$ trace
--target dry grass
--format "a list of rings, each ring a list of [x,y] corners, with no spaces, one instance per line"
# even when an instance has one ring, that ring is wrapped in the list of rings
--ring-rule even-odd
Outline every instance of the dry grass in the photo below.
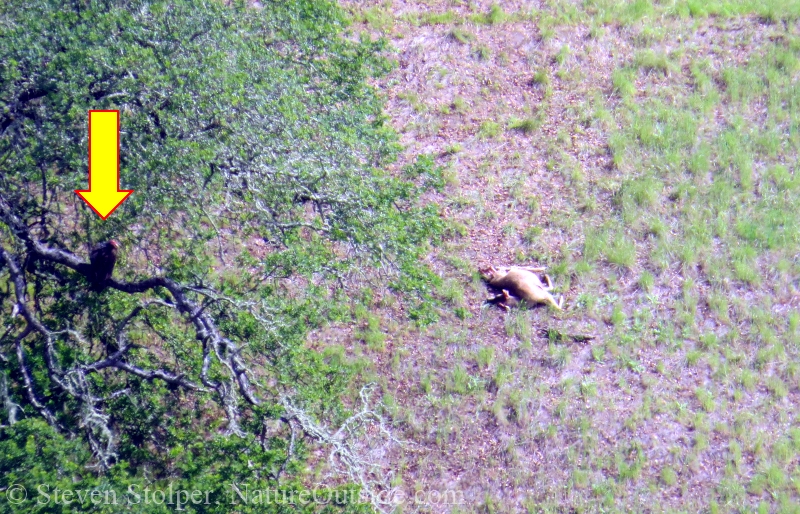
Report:
[[[398,68],[378,85],[387,95],[389,116],[402,137],[407,163],[418,153],[432,154],[448,171],[448,188],[424,200],[438,203],[453,228],[450,238],[430,256],[434,266],[445,278],[440,322],[422,330],[402,320],[391,306],[376,300],[358,331],[337,333],[351,356],[367,361],[365,373],[382,383],[401,437],[415,443],[386,457],[406,492],[457,490],[465,496],[463,506],[407,505],[404,509],[426,512],[611,511],[797,511],[800,471],[800,292],[800,180],[795,173],[800,136],[800,89],[796,84],[800,38],[795,15],[784,4],[681,4],[668,9],[643,2],[532,3],[503,2],[501,11],[487,3],[437,2],[345,2],[355,14],[355,30],[387,35],[396,49]],[[568,303],[565,314],[543,309],[508,313],[480,307],[487,294],[474,271],[487,263],[533,263],[546,265]],[[546,330],[596,336],[589,343],[547,339]]]

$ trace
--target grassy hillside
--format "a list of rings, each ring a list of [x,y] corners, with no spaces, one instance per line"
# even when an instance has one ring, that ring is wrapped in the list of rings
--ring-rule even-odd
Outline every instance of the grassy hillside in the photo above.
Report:
[[[444,168],[445,186],[426,200],[437,204],[449,227],[447,241],[432,252],[432,265],[442,276],[440,321],[424,329],[404,323],[385,296],[367,297],[358,330],[336,333],[346,350],[364,360],[364,374],[381,382],[404,443],[384,459],[397,472],[393,483],[409,492],[457,490],[464,500],[462,505],[411,504],[404,510],[428,512],[701,512],[798,512],[800,508],[800,178],[796,171],[800,131],[800,2],[501,2],[436,1],[345,2],[355,21],[353,30],[390,39],[398,68],[380,84],[388,100],[388,114],[406,146],[406,161],[423,152]],[[546,265],[568,307],[563,314],[543,309],[505,313],[480,306],[488,294],[476,268],[489,264],[531,263]],[[595,336],[590,342],[574,342],[570,334]]]

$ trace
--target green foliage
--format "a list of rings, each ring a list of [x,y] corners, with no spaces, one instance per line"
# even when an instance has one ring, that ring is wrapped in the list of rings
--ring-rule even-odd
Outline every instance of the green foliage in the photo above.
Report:
[[[657,53],[652,50],[649,50],[637,53],[634,59],[634,64],[639,68],[648,71],[655,71],[667,74],[671,69],[673,67],[666,55],[662,53]]]
[[[479,128],[478,135],[483,138],[494,138],[498,136],[501,132],[501,125],[495,122],[489,120],[482,122]]]
[[[24,488],[27,498],[17,504],[4,497],[0,512],[81,512],[114,513],[122,511],[165,513],[177,511],[215,513],[229,512],[233,504],[239,513],[285,512],[286,503],[291,503],[294,512],[341,512],[372,512],[360,501],[358,489],[351,489],[348,494],[323,491],[316,492],[318,498],[339,498],[340,502],[303,503],[298,493],[306,489],[298,481],[286,481],[279,486],[269,478],[270,473],[254,473],[254,469],[264,471],[281,467],[284,441],[276,438],[270,442],[277,449],[264,451],[254,436],[242,438],[216,436],[207,441],[195,431],[183,431],[181,440],[169,449],[169,474],[164,470],[151,470],[146,474],[137,474],[134,469],[123,464],[117,465],[107,475],[99,476],[86,472],[86,466],[91,464],[92,452],[79,440],[65,438],[41,420],[27,419],[0,430],[0,489],[15,486],[16,495]],[[271,503],[264,494],[257,496],[256,491],[269,491],[273,495]],[[275,500],[275,495],[282,499],[293,494],[295,500],[283,502]],[[216,472],[210,475],[206,470],[216,468]]]
[[[491,55],[491,50],[488,46],[480,44],[475,49],[474,54],[478,59],[482,61],[486,61],[490,59]]]
[[[78,224],[87,229],[62,242],[75,249],[75,243],[129,234],[119,239],[142,247],[160,237],[172,237],[178,265],[186,276],[209,267],[199,247],[216,236],[207,217],[251,235],[280,242],[286,255],[285,268],[314,270],[319,262],[296,262],[291,255],[307,247],[302,228],[318,231],[328,238],[368,252],[379,241],[371,235],[394,214],[385,208],[397,199],[410,201],[415,191],[375,171],[374,166],[393,155],[397,145],[383,124],[378,97],[362,81],[368,75],[386,69],[386,63],[372,56],[381,43],[347,43],[334,37],[342,25],[341,14],[327,3],[286,3],[266,11],[178,3],[167,10],[158,2],[128,11],[108,2],[89,10],[53,12],[45,1],[16,10],[10,4],[3,16],[17,11],[3,48],[2,97],[7,105],[23,105],[3,119],[12,126],[0,143],[5,160],[3,187],[20,203],[30,181],[48,181],[48,200],[58,213],[78,209]],[[137,191],[108,221],[102,222],[71,192],[86,185],[86,111],[91,108],[120,109],[123,131],[121,139],[122,185]],[[315,214],[307,215],[309,201],[315,203]],[[26,164],[31,159],[39,165],[36,171]],[[302,62],[316,60],[313,70]],[[190,226],[193,238],[183,238]],[[200,256],[186,262],[184,255]]]
[[[540,128],[543,122],[542,117],[530,117],[532,118],[520,119],[512,119],[509,123],[509,128],[526,134],[530,134],[534,132]]]
[[[429,25],[448,25],[453,24],[459,21],[458,15],[454,12],[450,10],[442,12],[424,12],[420,14],[409,15],[408,20],[416,25],[416,24]]]
[[[533,85],[548,86],[550,85],[550,79],[546,69],[540,69],[532,76],[531,82]]]
[[[503,23],[509,16],[498,3],[493,3],[487,13],[479,13],[472,16],[471,19],[474,23],[492,25]]]
[[[404,170],[406,177],[417,180],[421,180],[421,187],[426,188],[432,188],[440,192],[442,191],[446,184],[444,173],[444,169],[440,166],[436,166],[434,157],[430,155],[418,155],[415,162],[407,166]],[[433,228],[432,232],[436,231]]]
[[[619,68],[614,70],[612,77],[612,81],[614,92],[623,98],[629,97],[635,94],[636,90],[634,82],[634,77],[632,71],[626,68]]]
[[[257,440],[265,422],[282,416],[277,398],[284,393],[315,415],[337,421],[347,414],[339,400],[355,369],[347,361],[316,353],[304,346],[307,331],[329,319],[343,319],[345,298],[335,285],[352,270],[381,266],[391,287],[407,293],[410,315],[423,321],[436,318],[430,299],[439,283],[419,258],[444,230],[435,207],[419,208],[418,197],[427,187],[443,188],[442,171],[423,156],[408,174],[419,181],[389,176],[383,170],[400,148],[382,113],[382,101],[366,80],[391,68],[379,54],[385,42],[340,38],[346,19],[334,2],[305,0],[271,3],[260,10],[241,3],[144,0],[71,2],[13,0],[0,5],[0,202],[9,209],[0,220],[0,244],[10,260],[0,263],[0,319],[7,330],[0,340],[0,378],[8,378],[9,400],[20,405],[19,422],[0,431],[3,474],[24,470],[52,484],[81,479],[91,486],[108,479],[123,488],[129,482],[184,480],[187,487],[257,476],[260,484],[275,483],[274,471],[287,460],[286,433]],[[34,331],[19,340],[26,360],[19,360],[11,342],[24,328],[23,316],[13,316],[10,261],[22,268],[33,315],[52,331],[55,363],[67,371],[106,358],[127,342],[124,361],[143,370],[164,369],[196,384],[214,384],[227,379],[225,348],[208,348],[209,336],[196,329],[196,317],[180,314],[174,294],[158,287],[134,294],[111,288],[99,293],[90,291],[81,272],[34,256],[26,237],[84,258],[91,244],[114,238],[122,243],[115,278],[128,282],[166,276],[213,320],[223,337],[235,343],[253,372],[247,374],[264,402],[257,407],[236,396],[241,436],[222,436],[226,410],[212,387],[189,391],[112,367],[84,374],[102,421],[87,428],[87,401],[55,383],[42,331]],[[87,187],[87,113],[91,108],[120,110],[121,187],[136,191],[107,221],[101,221],[72,191]],[[110,427],[116,464],[104,475],[87,470],[97,441],[93,426]],[[22,369],[31,371],[31,387],[65,432],[83,436],[72,440],[45,430],[26,391]],[[285,473],[290,476],[302,466],[303,448],[296,448]],[[377,346],[382,336],[371,324],[367,333]],[[12,216],[31,232],[13,227]]]
[[[454,27],[450,32],[450,36],[455,40],[462,44],[466,44],[473,40],[475,37],[473,34],[460,27]]]

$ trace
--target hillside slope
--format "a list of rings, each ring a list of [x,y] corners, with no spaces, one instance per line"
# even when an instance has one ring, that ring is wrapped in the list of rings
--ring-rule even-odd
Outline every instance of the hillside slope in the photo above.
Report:
[[[450,228],[446,244],[434,250],[430,260],[443,278],[441,320],[422,330],[399,321],[384,301],[364,318],[365,330],[352,335],[348,348],[372,363],[368,370],[383,384],[405,446],[385,458],[397,474],[395,483],[407,491],[458,491],[462,505],[439,505],[432,500],[403,508],[421,512],[613,511],[796,511],[800,497],[800,389],[800,178],[796,173],[800,115],[798,8],[792,4],[604,2],[388,2],[376,6],[371,2],[344,2],[355,18],[354,31],[389,37],[399,66],[380,86],[388,99],[388,116],[402,136],[407,162],[423,152],[445,168],[446,187],[425,200],[437,203]],[[546,264],[568,307],[562,314],[544,308],[506,313],[481,306],[488,293],[475,271],[489,264]],[[578,342],[569,335],[594,336],[590,342]]]

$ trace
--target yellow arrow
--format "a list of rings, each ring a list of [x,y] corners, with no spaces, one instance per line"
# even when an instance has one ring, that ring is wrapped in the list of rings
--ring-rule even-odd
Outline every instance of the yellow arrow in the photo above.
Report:
[[[107,219],[111,214],[133,191],[119,189],[119,110],[89,110],[89,190],[74,190],[103,220]]]

